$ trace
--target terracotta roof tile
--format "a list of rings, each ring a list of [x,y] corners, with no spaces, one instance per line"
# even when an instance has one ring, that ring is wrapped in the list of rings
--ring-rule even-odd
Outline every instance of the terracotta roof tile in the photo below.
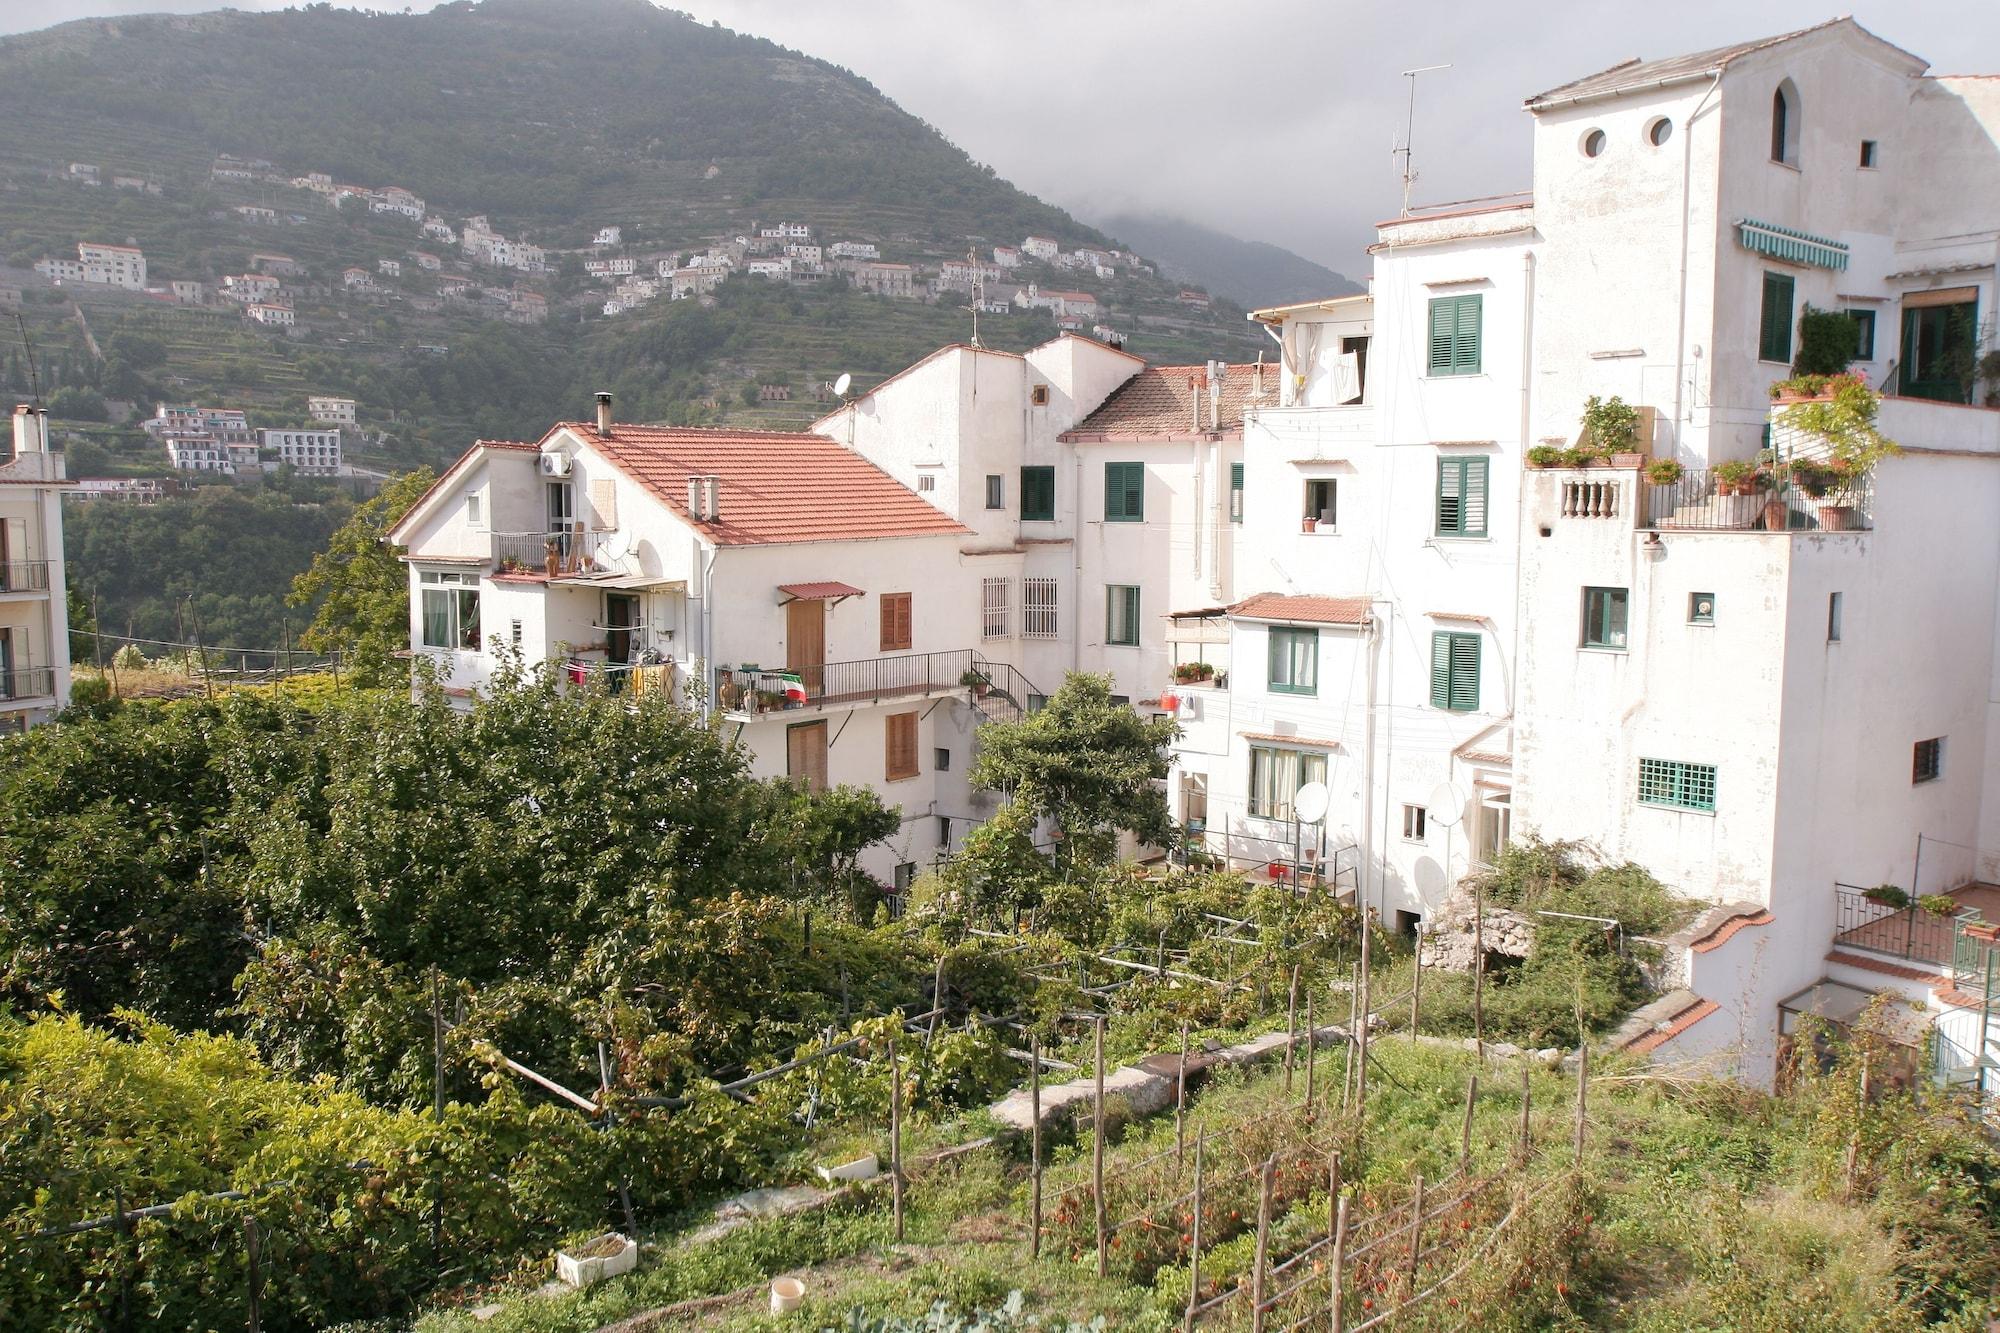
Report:
[[[1112,393],[1102,404],[1062,437],[1066,442],[1097,437],[1183,437],[1194,432],[1193,403],[1198,392],[1202,399],[1202,432],[1241,430],[1246,408],[1260,404],[1277,404],[1281,377],[1276,366],[1264,367],[1262,395],[1257,391],[1258,367],[1253,364],[1232,364],[1225,367],[1217,421],[1210,421],[1206,390],[1206,371],[1204,366],[1161,366],[1144,368]]]
[[[1849,966],[1905,980],[1920,982],[1939,987],[1949,985],[1949,979],[1934,972],[1870,957],[1835,950],[1826,955],[1826,962]]]
[[[1366,624],[1371,600],[1364,597],[1336,597],[1258,593],[1242,600],[1228,608],[1230,616],[1252,619],[1350,625]]]
[[[687,479],[694,474],[720,478],[719,519],[690,522],[719,545],[779,544],[960,534],[970,531],[868,461],[824,436],[801,433],[616,425],[608,438],[599,436],[594,424],[564,423],[555,429],[569,431],[649,490],[675,514],[687,518]]]
[[[1239,733],[1243,739],[1255,742],[1272,742],[1308,748],[1335,750],[1344,748],[1339,741],[1297,735],[1269,732],[1246,731]]]
[[[1701,1000],[1666,1024],[1647,1033],[1625,1046],[1628,1051],[1641,1054],[1648,1053],[1683,1033],[1708,1016],[1718,1011],[1720,1006],[1709,1000]]]
[[[1705,953],[1721,946],[1745,927],[1769,925],[1776,919],[1768,910],[1750,915],[1739,915],[1729,919],[1701,938],[1691,944],[1693,952]]]

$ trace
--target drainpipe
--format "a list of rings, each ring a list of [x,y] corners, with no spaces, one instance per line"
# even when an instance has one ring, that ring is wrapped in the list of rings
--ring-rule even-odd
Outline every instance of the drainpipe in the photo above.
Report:
[[[1079,450],[1075,460],[1075,476],[1072,492],[1072,536],[1073,556],[1072,585],[1072,622],[1075,628],[1072,634],[1072,660],[1071,671],[1081,671],[1081,644],[1083,620],[1081,597],[1082,533],[1083,524],[1081,503],[1083,470],[1083,460]]]
[[[1375,860],[1372,832],[1374,826],[1376,733],[1378,661],[1385,637],[1372,606],[1364,632],[1365,678],[1364,742],[1363,747],[1364,808],[1360,826],[1363,862],[1357,867],[1356,885],[1357,909],[1363,912],[1364,928],[1367,897],[1366,878]]]
[[[1522,365],[1520,381],[1520,427],[1519,446],[1524,460],[1529,443],[1532,426],[1531,412],[1535,278],[1534,254],[1531,250],[1523,254],[1523,320]],[[1521,616],[1518,600],[1518,572],[1525,547],[1525,535],[1527,528],[1526,507],[1517,493],[1515,506],[1517,533],[1514,565],[1516,570],[1515,604],[1511,609],[1512,627],[1508,692],[1508,712],[1511,720],[1516,710],[1515,683],[1520,678],[1519,651]],[[1510,721],[1509,732],[1511,754],[1514,725]],[[1524,478],[1525,474],[1517,462],[1516,476]]]
[[[1718,68],[1709,86],[1684,125],[1683,169],[1675,353],[1674,398],[1674,445],[1676,456],[1683,452],[1682,421],[1686,350],[1687,301],[1690,239],[1690,209],[1692,154],[1695,125],[1710,99],[1718,90],[1723,71]]]

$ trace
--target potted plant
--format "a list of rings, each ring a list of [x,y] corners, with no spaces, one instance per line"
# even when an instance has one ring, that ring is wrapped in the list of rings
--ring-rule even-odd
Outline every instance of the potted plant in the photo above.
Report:
[[[1901,910],[1909,905],[1910,901],[1909,895],[1898,886],[1885,883],[1863,890],[1863,897],[1869,902],[1895,910]]]
[[[1956,900],[1947,894],[1924,894],[1917,899],[1917,906],[1928,914],[1938,917],[1945,917],[1954,914],[1958,907]]]
[[[1795,375],[1833,376],[1843,372],[1859,351],[1859,325],[1844,312],[1820,309],[1808,304],[1801,313],[1798,323],[1799,345],[1793,367]]]
[[[1646,475],[1649,482],[1657,487],[1677,484],[1684,476],[1684,468],[1680,462],[1670,459],[1661,459],[1653,462],[1646,469]]]
[[[783,692],[761,688],[754,691],[759,713],[782,710],[785,706],[786,700]]]
[[[1318,521],[1316,517],[1308,516],[1302,518],[1302,531],[1305,533],[1312,533],[1316,531]]]
[[[961,675],[959,682],[960,686],[970,689],[975,697],[985,697],[990,687],[990,680],[985,674],[976,669],[969,669]]]
[[[1742,460],[1729,460],[1715,466],[1713,471],[1718,493],[1724,495],[1746,495],[1750,493],[1756,469],[1752,463]]]
[[[1875,423],[1881,397],[1857,375],[1845,374],[1821,378],[1816,397],[1796,399],[1780,413],[1777,424],[1823,440],[1828,450],[1824,464],[1833,479],[1826,496],[1835,502],[1821,509],[1821,528],[1832,530],[1851,530],[1858,525],[1858,499],[1864,494],[1873,471],[1882,459],[1900,453],[1900,446],[1881,434]]]
[[[1560,446],[1549,444],[1539,444],[1529,448],[1525,455],[1527,463],[1533,468],[1545,468],[1561,465],[1564,451]]]
[[[556,1256],[559,1279],[573,1288],[582,1288],[604,1279],[632,1271],[637,1266],[638,1246],[633,1240],[621,1234],[613,1232],[598,1235],[572,1248],[558,1251]]]
[[[1593,395],[1586,400],[1581,420],[1585,436],[1597,455],[1608,457],[1612,465],[1637,466],[1643,456],[1632,448],[1637,441],[1641,417],[1639,410],[1627,404],[1616,394],[1605,400]]]
[[[1185,662],[1175,664],[1172,673],[1174,683],[1185,684],[1206,681],[1214,675],[1212,666],[1202,662]]]

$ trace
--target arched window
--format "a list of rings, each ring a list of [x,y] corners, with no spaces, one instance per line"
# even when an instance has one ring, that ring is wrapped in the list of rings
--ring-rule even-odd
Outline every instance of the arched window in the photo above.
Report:
[[[1797,166],[1799,154],[1800,109],[1797,89],[1790,80],[1785,80],[1775,89],[1773,97],[1771,127],[1771,160]]]

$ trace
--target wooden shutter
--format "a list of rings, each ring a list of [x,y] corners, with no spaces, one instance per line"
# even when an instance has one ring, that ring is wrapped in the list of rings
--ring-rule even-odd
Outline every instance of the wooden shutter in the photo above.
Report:
[[[1054,519],[1054,468],[1047,466],[1027,466],[1020,470],[1020,503],[1021,519],[1029,521],[1049,521]]]
[[[1447,632],[1434,632],[1431,668],[1431,705],[1436,708],[1445,709],[1450,707],[1451,665],[1451,635]]]
[[[1430,300],[1430,312],[1428,371],[1429,375],[1446,375],[1451,373],[1453,344],[1456,321],[1454,298],[1441,297]]]
[[[1245,465],[1240,462],[1231,464],[1230,475],[1230,514],[1232,521],[1241,524],[1243,520],[1245,477]]]
[[[1460,374],[1475,374],[1480,371],[1482,360],[1482,317],[1483,297],[1477,293],[1456,298],[1456,317],[1452,353],[1453,372]]]
[[[1450,689],[1450,707],[1457,711],[1477,711],[1480,701],[1480,640],[1477,634],[1455,634],[1451,636]]]
[[[896,781],[917,777],[919,773],[917,753],[918,727],[918,714],[914,711],[887,715],[885,719],[885,781]]]
[[[1143,521],[1143,502],[1144,468],[1142,463],[1105,463],[1105,517],[1107,521]]]
[[[881,594],[880,601],[880,651],[910,650],[913,642],[912,593]]]
[[[810,723],[792,725],[787,728],[787,776],[800,781],[809,791],[822,792],[827,789],[828,728],[824,720]]]
[[[1788,274],[1766,272],[1763,276],[1762,304],[1759,335],[1759,358],[1768,361],[1787,362],[1791,361],[1793,310],[1795,280]]]
[[[1487,535],[1489,460],[1482,456],[1439,459],[1436,504],[1436,530],[1439,535],[1482,536]]]

